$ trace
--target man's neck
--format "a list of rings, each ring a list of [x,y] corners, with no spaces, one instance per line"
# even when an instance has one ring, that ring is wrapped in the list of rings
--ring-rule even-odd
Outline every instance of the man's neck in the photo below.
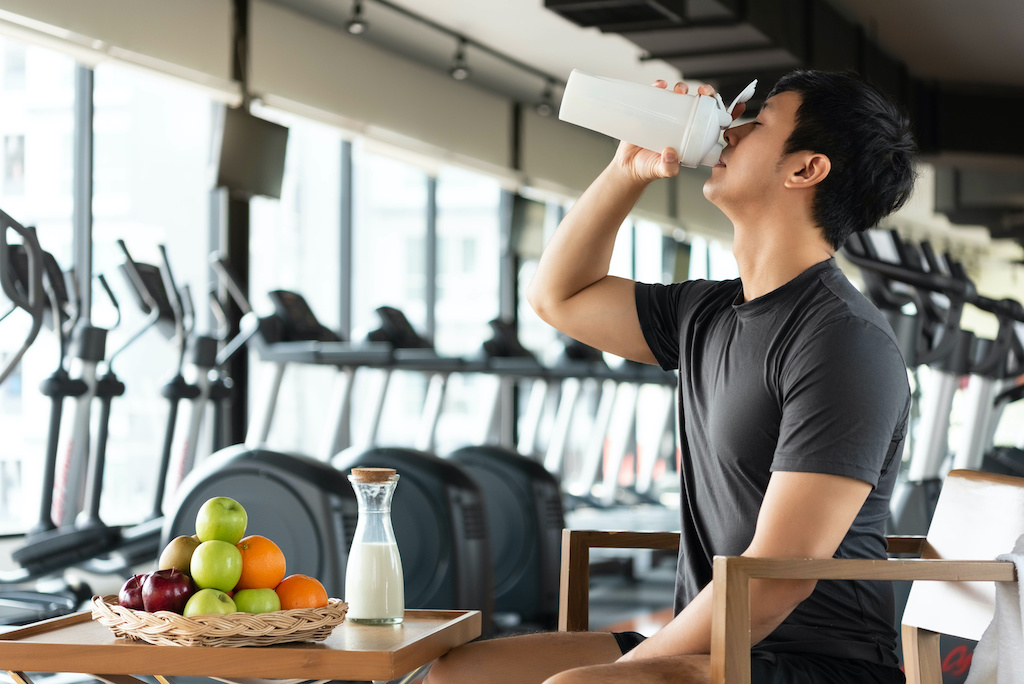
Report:
[[[820,228],[804,224],[770,225],[760,223],[753,226],[735,226],[733,249],[743,287],[744,301],[749,301],[773,291],[791,280],[812,266],[833,257],[833,251],[824,239]]]

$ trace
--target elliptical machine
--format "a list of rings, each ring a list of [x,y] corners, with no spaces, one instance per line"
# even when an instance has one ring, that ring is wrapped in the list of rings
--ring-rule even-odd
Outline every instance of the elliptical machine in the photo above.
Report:
[[[0,384],[7,379],[38,335],[48,314],[50,323],[60,335],[63,321],[56,291],[63,291],[63,275],[53,259],[41,249],[34,229],[24,227],[0,209],[0,286],[15,306],[4,317],[20,307],[29,314],[32,322],[25,339],[17,351],[0,370]],[[4,592],[0,617],[0,624],[23,624],[71,613],[92,593],[87,585],[71,586],[61,582],[49,592],[24,588],[29,581],[46,579],[66,566],[61,565],[55,568],[39,566],[1,575],[0,582],[5,585],[22,585],[16,589]],[[49,503],[53,487],[53,464],[49,458],[44,466],[43,499],[46,527],[34,531],[43,532],[53,528]],[[48,383],[55,394],[72,386],[77,391],[81,387],[68,381],[62,387],[60,382]],[[20,245],[9,244],[9,229],[17,233],[23,238]],[[62,362],[55,375],[58,380],[67,376],[63,363],[63,344],[62,340]],[[55,434],[54,421],[51,413],[51,437]],[[55,422],[59,427],[59,413]]]

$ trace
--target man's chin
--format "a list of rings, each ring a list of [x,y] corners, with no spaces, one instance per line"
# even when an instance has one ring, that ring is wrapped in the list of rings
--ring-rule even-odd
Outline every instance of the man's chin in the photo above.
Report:
[[[715,204],[716,188],[716,184],[712,176],[706,180],[702,187],[702,191],[705,198]],[[714,175],[714,168],[718,168],[713,166],[712,173]]]

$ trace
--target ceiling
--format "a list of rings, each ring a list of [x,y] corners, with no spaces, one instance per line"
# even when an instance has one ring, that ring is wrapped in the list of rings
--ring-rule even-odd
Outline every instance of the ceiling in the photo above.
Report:
[[[1017,0],[634,0],[363,0],[363,16],[370,28],[360,38],[446,72],[452,63],[459,35],[470,41],[465,53],[473,84],[527,104],[539,103],[547,80],[555,82],[554,103],[558,101],[561,85],[572,69],[647,83],[659,78],[707,80],[719,86],[728,101],[754,75],[769,83],[777,75],[806,62],[809,51],[825,56],[854,31],[862,62],[878,65],[881,79],[897,70],[905,91],[915,87],[909,108],[928,112],[918,125],[923,147],[938,167],[936,205],[956,222],[989,227],[993,237],[1010,237],[1024,244],[1024,130],[1017,126],[979,127],[978,106],[998,109],[996,125],[1004,122],[1006,112],[1024,104],[1024,3]],[[354,0],[271,0],[342,29],[351,18]],[[676,19],[627,24],[660,12]],[[834,37],[830,27],[840,25],[848,32]],[[828,22],[829,31],[821,30],[822,17]]]
[[[679,76],[678,70],[662,61],[641,61],[647,51],[620,35],[578,26],[545,7],[545,0],[388,0],[386,4],[364,0],[363,13],[370,27],[364,39],[446,70],[455,51],[454,39],[395,12],[388,4],[404,9],[564,81],[573,67],[619,78],[648,79]],[[905,64],[913,76],[953,83],[990,84],[1024,89],[1024,4],[1019,0],[827,0],[828,4],[859,25],[891,56]],[[538,95],[544,82],[524,73],[513,77],[470,48],[467,57],[475,72],[473,80],[484,87],[522,95],[522,99]],[[272,0],[337,26],[344,26],[352,12],[352,0]],[[693,12],[713,13],[714,0],[692,0],[674,3],[695,8]]]

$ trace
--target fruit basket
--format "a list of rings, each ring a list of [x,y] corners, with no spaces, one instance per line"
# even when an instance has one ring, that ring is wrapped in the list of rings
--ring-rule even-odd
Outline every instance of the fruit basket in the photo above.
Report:
[[[283,610],[260,614],[238,613],[189,617],[167,611],[152,613],[130,609],[119,605],[117,596],[93,596],[92,603],[92,618],[109,628],[115,636],[160,645],[231,647],[252,646],[264,646],[301,641],[324,641],[336,626],[344,621],[349,604],[339,599],[329,599],[328,605],[320,608]]]

